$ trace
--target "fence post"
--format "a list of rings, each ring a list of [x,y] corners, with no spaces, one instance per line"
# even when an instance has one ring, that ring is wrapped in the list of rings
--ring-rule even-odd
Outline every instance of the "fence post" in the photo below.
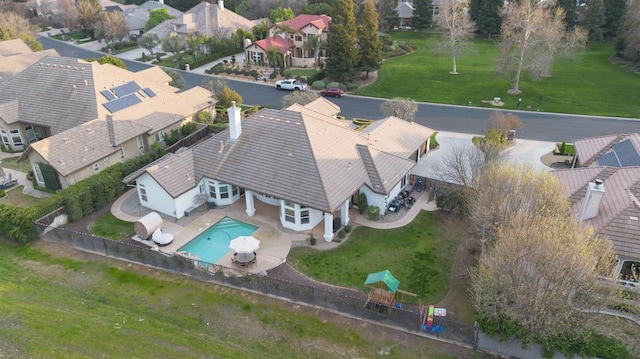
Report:
[[[106,239],[102,238],[102,243],[104,247],[105,251],[105,255],[107,256],[109,255],[108,252],[108,247],[106,243]]]
[[[475,321],[474,324],[474,330],[473,345],[474,351],[477,351],[478,349],[478,342],[479,330],[479,326],[477,321]]]

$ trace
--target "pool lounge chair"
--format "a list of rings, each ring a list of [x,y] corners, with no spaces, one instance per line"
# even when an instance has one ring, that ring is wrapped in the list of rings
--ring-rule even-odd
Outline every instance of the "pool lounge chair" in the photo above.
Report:
[[[174,237],[173,234],[167,233],[162,232],[161,229],[158,229],[153,233],[152,238],[153,242],[154,242],[159,246],[165,246],[169,244],[173,241]]]

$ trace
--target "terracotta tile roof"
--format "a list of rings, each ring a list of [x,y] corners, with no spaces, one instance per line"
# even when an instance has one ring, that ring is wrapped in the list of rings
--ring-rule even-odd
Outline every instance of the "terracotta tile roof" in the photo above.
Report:
[[[333,117],[339,114],[341,110],[339,106],[328,100],[325,98],[321,97],[304,106],[306,109],[314,111],[320,114],[325,117],[328,116]]]
[[[6,56],[31,53],[33,52],[29,46],[25,44],[22,40],[18,39],[13,39],[7,40],[0,41],[0,56]]]
[[[294,46],[293,41],[289,39],[285,39],[279,36],[274,37],[269,37],[265,39],[259,40],[253,43],[258,46],[265,51],[271,47],[277,47],[282,54],[288,51],[288,49]]]
[[[323,30],[328,28],[329,22],[331,21],[331,17],[323,14],[321,15],[303,14],[299,15],[292,19],[276,23],[274,26],[281,26],[284,24],[288,24],[291,29],[299,30],[308,25],[311,24],[319,29]]]
[[[66,176],[103,159],[111,154],[120,151],[119,145],[148,131],[148,128],[125,120],[114,121],[114,130],[116,137],[116,146],[111,145],[106,121],[97,119],[31,144],[22,156],[27,156],[28,151],[35,151],[42,157],[62,175]]]
[[[576,216],[582,209],[586,192],[585,184],[601,177],[607,177],[603,183],[605,192],[602,198],[597,216],[584,222],[593,227],[596,232],[612,240],[616,254],[622,258],[633,258],[640,261],[640,221],[633,218],[640,218],[640,167],[629,167],[619,168],[598,166],[553,171],[553,173],[565,186],[566,193],[573,198],[571,215]]]

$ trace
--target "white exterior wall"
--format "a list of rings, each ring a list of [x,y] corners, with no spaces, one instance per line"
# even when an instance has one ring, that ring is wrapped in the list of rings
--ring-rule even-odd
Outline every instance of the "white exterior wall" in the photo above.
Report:
[[[323,220],[324,216],[324,212],[315,209],[307,208],[301,208],[299,204],[295,204],[295,218],[296,224],[285,220],[285,213],[284,202],[282,199],[280,207],[280,221],[283,227],[297,231],[304,231],[313,229],[317,225]],[[300,223],[300,213],[301,209],[309,209],[309,223],[303,224]]]
[[[139,201],[141,205],[155,211],[174,217],[176,216],[175,207],[175,201],[149,174],[145,173],[136,180]],[[147,195],[147,201],[142,200],[140,185],[143,185]],[[183,215],[183,211],[181,216]]]
[[[367,202],[369,206],[378,206],[380,209],[380,215],[385,215],[389,201],[394,198],[399,194],[402,189],[400,181],[390,192],[388,196],[372,192],[370,188],[366,186],[362,186],[360,189],[360,193],[364,193],[367,198]]]
[[[175,206],[175,214],[169,214],[178,219],[184,216],[184,211],[194,205],[194,200],[199,193],[200,195],[200,187],[198,184],[197,186],[188,191],[184,193],[174,200]]]

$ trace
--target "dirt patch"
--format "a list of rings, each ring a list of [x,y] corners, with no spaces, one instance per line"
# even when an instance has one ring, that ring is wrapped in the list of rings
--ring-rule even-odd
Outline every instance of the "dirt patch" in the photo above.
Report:
[[[556,154],[552,151],[540,157],[541,162],[545,165],[554,169],[564,169],[571,168],[571,164],[573,161],[573,155],[560,155]],[[565,163],[569,159],[569,164]]]

